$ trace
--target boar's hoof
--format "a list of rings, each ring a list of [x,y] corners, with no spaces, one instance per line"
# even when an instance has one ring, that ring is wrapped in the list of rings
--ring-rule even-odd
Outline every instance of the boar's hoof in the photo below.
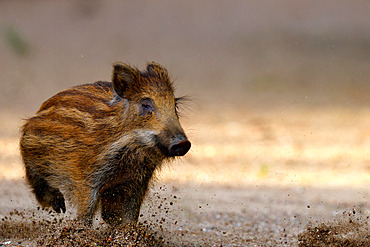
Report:
[[[60,213],[62,211],[64,214],[66,211],[65,201],[63,195],[58,191],[57,193],[52,200],[51,205],[54,210],[58,213]]]

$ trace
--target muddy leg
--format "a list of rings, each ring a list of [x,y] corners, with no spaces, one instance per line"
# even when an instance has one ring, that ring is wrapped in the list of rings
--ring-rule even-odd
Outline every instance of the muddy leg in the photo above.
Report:
[[[101,195],[101,203],[102,217],[104,221],[111,225],[125,224],[132,223],[136,223],[138,219],[139,215],[140,208],[143,197],[142,193],[135,193],[129,192],[122,186],[117,186],[104,191]]]
[[[95,212],[97,208],[97,192],[96,194],[94,190],[92,190],[87,186],[80,185],[78,191],[76,191],[75,198],[76,198],[75,205],[78,205],[77,209],[78,219],[82,222],[87,225],[92,225]]]
[[[50,186],[46,180],[39,175],[34,173],[27,168],[26,169],[26,174],[28,181],[32,188],[37,200],[43,208],[47,207],[51,207],[58,213],[63,212],[64,214],[66,210],[65,201],[63,195],[60,191],[59,189]]]

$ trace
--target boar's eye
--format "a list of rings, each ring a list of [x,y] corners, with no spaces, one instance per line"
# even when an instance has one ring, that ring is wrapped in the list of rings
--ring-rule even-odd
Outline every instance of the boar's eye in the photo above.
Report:
[[[150,114],[156,110],[155,107],[153,100],[149,98],[145,98],[141,100],[140,113],[141,116],[146,116]]]

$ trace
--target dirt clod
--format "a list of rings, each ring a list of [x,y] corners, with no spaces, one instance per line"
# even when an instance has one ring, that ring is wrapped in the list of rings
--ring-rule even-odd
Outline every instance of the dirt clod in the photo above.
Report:
[[[75,220],[67,220],[63,223],[59,223],[47,221],[23,221],[19,222],[6,220],[0,223],[0,238],[9,244],[21,242],[27,245],[27,241],[40,246],[164,246],[165,241],[163,237],[158,235],[158,233],[153,233],[149,227],[142,224],[134,225],[130,225],[119,227],[101,227],[99,228],[89,227]]]
[[[313,226],[308,227],[304,232],[298,235],[298,245],[302,247],[307,246],[370,246],[370,229],[367,223],[366,219],[350,217],[349,219],[339,219],[326,223],[322,223],[317,226],[311,227]]]

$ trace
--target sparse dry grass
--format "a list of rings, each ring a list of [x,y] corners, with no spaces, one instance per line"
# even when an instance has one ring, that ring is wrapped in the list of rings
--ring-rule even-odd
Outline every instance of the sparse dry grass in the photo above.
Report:
[[[361,110],[355,109],[343,111],[323,108],[319,109],[287,110],[283,112],[269,112],[261,114],[250,114],[242,112],[236,112],[226,120],[209,119],[194,126],[193,148],[185,160],[173,165],[173,169],[165,172],[164,178],[185,182],[193,181],[209,184],[216,183],[236,186],[253,184],[280,185],[335,186],[368,186],[370,181],[369,151],[370,141],[370,133],[367,128],[370,124],[370,110]]]

